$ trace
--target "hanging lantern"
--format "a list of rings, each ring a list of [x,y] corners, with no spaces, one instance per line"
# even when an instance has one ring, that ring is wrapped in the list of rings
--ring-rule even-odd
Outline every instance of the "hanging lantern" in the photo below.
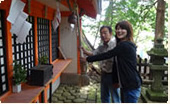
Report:
[[[72,24],[76,24],[77,22],[77,17],[75,13],[73,11],[71,15],[69,15],[68,20],[68,22]]]

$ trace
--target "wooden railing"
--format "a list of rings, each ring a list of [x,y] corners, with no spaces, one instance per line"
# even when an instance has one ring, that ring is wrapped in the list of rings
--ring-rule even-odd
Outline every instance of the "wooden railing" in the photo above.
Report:
[[[137,69],[139,72],[143,81],[143,84],[151,84],[153,81],[152,75],[150,71],[149,64],[149,60],[145,58],[143,61],[141,57],[140,59],[140,57],[138,54],[138,58],[137,61],[138,59],[137,64]],[[168,85],[168,71],[164,71],[164,74],[162,80],[163,84]]]

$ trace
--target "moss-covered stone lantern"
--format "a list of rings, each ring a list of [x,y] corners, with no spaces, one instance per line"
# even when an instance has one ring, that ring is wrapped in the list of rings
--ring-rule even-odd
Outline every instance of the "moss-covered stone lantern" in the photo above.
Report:
[[[167,51],[164,47],[163,42],[162,44],[163,39],[159,38],[158,40],[157,38],[157,43],[155,43],[154,47],[149,51],[147,52],[149,56],[151,56],[150,64],[149,65],[151,73],[153,77],[153,83],[151,84],[151,88],[149,88],[146,90],[146,94],[148,98],[152,101],[155,101],[164,102],[168,100],[168,95],[165,93],[163,84],[162,83],[162,79],[164,72],[164,71],[168,69],[168,67],[165,63],[165,59],[164,58],[168,56],[168,52]]]

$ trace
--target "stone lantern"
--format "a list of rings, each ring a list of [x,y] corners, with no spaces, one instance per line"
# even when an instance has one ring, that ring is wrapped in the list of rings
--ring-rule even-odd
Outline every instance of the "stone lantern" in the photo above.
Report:
[[[149,65],[151,73],[153,77],[153,81],[150,88],[147,89],[146,92],[147,97],[152,101],[165,102],[168,100],[168,95],[165,93],[163,84],[162,83],[162,79],[164,72],[164,71],[168,69],[168,67],[169,66],[165,65],[165,61],[164,57],[168,57],[168,53],[166,49],[164,47],[163,42],[162,44],[163,39],[159,38],[158,40],[157,38],[157,43],[155,43],[154,47],[149,51],[147,52],[149,56],[151,56],[150,64]]]

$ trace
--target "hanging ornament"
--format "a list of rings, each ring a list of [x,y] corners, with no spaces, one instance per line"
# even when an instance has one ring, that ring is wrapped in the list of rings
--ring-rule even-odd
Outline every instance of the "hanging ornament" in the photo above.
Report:
[[[68,20],[68,22],[72,24],[76,24],[77,22],[77,17],[75,13],[73,11],[71,15],[69,15]]]

